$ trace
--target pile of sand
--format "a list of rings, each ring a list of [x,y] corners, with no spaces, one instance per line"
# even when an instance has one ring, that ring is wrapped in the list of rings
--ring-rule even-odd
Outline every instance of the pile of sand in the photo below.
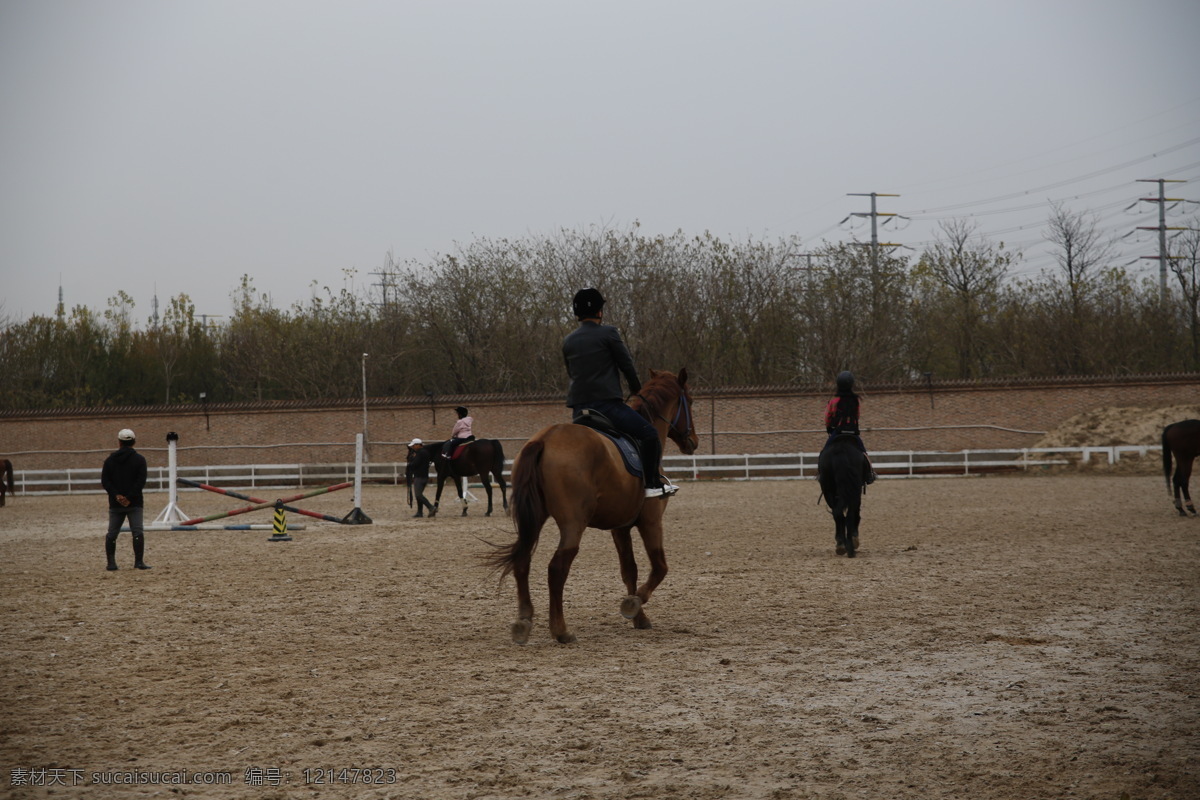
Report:
[[[1045,435],[1033,446],[1038,448],[1131,445],[1160,445],[1162,430],[1166,425],[1186,419],[1200,418],[1200,403],[1159,408],[1133,407],[1102,407],[1076,415]]]

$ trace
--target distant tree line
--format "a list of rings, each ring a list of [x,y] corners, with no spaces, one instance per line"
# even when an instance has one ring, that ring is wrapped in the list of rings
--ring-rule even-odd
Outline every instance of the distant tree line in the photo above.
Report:
[[[807,254],[798,239],[728,241],[706,234],[645,237],[635,223],[627,229],[593,228],[511,240],[479,239],[426,263],[386,261],[380,282],[365,291],[315,292],[309,304],[277,309],[247,275],[232,293],[233,314],[220,324],[205,324],[186,295],[171,298],[162,317],[136,325],[132,299],[121,291],[101,313],[82,306],[3,325],[0,335],[0,410],[195,402],[203,391],[211,403],[266,400],[316,400],[360,397],[364,354],[370,396],[565,392],[566,378],[559,344],[575,324],[569,301],[577,289],[595,285],[607,298],[606,321],[620,328],[640,369],[687,367],[698,387],[813,385],[849,367],[869,383],[921,379],[967,379],[1200,371],[1200,233],[1192,229],[1174,240],[1170,293],[1164,303],[1157,279],[1135,279],[1115,264],[1088,217],[1057,208],[1046,233],[1057,254],[1057,265],[1035,277],[1013,278],[1020,255],[978,234],[970,221],[945,222],[933,244],[915,257],[858,243],[829,244]]]

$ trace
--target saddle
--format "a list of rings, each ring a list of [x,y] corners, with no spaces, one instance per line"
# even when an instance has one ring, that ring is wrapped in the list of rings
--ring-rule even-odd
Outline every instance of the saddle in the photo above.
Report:
[[[465,450],[472,444],[474,444],[474,441],[467,441],[456,446],[450,454],[449,460],[452,461],[457,459],[464,454]]]
[[[642,463],[639,450],[635,441],[615,427],[611,420],[599,412],[589,409],[583,409],[580,414],[572,420],[573,424],[577,424],[588,427],[613,441],[621,455],[625,466],[629,473],[637,477],[643,477]]]

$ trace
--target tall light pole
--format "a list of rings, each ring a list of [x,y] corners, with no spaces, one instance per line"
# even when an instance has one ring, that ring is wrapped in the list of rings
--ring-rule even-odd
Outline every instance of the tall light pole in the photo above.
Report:
[[[368,357],[368,353],[362,353],[362,391],[363,413],[363,428],[364,450],[364,458],[369,451],[368,421],[367,412],[367,388],[366,361]]]

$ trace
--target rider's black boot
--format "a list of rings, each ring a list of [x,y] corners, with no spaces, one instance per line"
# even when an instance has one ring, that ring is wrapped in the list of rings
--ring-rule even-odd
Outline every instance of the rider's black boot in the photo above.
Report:
[[[135,568],[143,570],[152,569],[149,565],[145,564],[143,559],[144,553],[144,537],[133,537],[133,546],[135,558]]]

